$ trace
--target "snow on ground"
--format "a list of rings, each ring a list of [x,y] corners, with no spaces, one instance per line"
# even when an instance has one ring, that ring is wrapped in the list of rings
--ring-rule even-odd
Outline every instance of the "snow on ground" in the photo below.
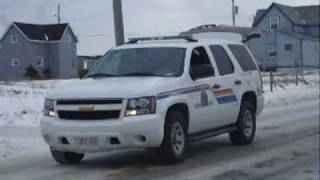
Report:
[[[319,71],[315,71],[313,72],[309,72],[305,73],[304,78],[305,82],[301,80],[298,82],[298,86],[296,86],[296,77],[293,75],[279,75],[275,77],[275,79],[277,86],[273,88],[274,92],[270,92],[270,84],[269,77],[267,74],[263,74],[264,90],[265,91],[264,96],[265,104],[265,108],[268,108],[289,105],[293,105],[301,102],[315,99],[319,99],[320,91],[319,87],[320,81]]]
[[[60,83],[66,83],[69,81],[76,81],[74,80],[55,80],[53,81],[43,81],[21,82],[16,82],[8,83],[0,82],[0,160],[4,158],[14,157],[18,154],[22,154],[33,149],[33,147],[27,147],[31,144],[42,149],[47,148],[41,138],[38,126],[42,116],[43,102],[46,92],[54,87],[58,87]],[[274,90],[274,92],[270,92],[269,82],[269,78],[267,74],[263,74],[264,87],[265,107],[269,111],[274,108],[293,105],[305,101],[310,101],[315,99],[319,99],[319,71],[306,73],[305,79],[308,84],[306,84],[300,81],[298,86],[295,85],[295,77],[292,75],[286,75],[276,76],[275,79],[278,85]],[[30,134],[19,134],[19,128],[30,128]],[[12,130],[16,132],[12,138],[12,133],[5,133]],[[5,132],[1,132],[4,128],[10,129]]]

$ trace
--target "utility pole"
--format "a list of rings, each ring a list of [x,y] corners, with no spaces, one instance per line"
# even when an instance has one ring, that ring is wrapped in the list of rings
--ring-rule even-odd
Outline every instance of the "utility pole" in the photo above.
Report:
[[[57,17],[57,21],[59,25],[61,23],[60,10],[60,4],[58,4],[57,9],[57,14],[55,16]]]
[[[235,7],[234,0],[232,0],[232,16],[233,26],[235,26]]]
[[[122,5],[121,0],[113,0],[113,4],[114,22],[114,28],[115,34],[116,46],[118,46],[124,44],[124,33],[123,20],[122,9]]]

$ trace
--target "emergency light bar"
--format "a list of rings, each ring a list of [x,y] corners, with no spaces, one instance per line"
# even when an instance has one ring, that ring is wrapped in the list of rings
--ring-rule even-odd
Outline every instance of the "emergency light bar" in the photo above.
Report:
[[[193,35],[182,35],[178,36],[161,36],[149,37],[133,38],[129,38],[128,44],[132,44],[136,43],[140,41],[147,41],[164,40],[185,40],[189,42],[195,42],[199,41],[195,39],[191,36]]]

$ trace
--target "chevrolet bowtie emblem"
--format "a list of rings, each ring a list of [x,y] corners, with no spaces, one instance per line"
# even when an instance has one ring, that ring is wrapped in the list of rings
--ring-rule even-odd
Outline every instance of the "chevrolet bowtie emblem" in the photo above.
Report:
[[[94,106],[92,105],[80,105],[79,107],[79,111],[84,112],[89,112],[94,110]]]

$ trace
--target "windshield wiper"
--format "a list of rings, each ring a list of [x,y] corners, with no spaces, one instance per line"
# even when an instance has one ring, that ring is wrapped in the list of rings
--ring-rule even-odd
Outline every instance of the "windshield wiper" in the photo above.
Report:
[[[116,77],[120,76],[115,74],[101,73],[94,73],[96,74],[91,74],[85,77],[88,78],[99,78],[112,77]]]
[[[141,72],[137,72],[133,73],[121,74],[121,76],[160,76],[162,75],[153,74],[155,73]]]

